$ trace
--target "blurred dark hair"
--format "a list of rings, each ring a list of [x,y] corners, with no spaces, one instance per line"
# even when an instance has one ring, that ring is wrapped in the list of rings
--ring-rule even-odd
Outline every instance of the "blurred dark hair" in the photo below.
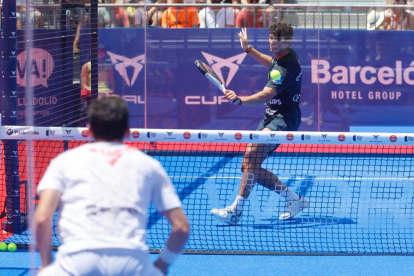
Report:
[[[293,28],[291,25],[284,22],[274,22],[269,28],[270,33],[278,38],[283,37],[288,40],[292,39],[293,37]]]
[[[103,139],[109,141],[122,140],[126,131],[128,127],[128,122],[129,118],[127,105],[124,100],[118,97],[107,97],[97,100],[93,101],[88,110],[88,119],[91,126],[92,131],[94,135],[95,139]]]

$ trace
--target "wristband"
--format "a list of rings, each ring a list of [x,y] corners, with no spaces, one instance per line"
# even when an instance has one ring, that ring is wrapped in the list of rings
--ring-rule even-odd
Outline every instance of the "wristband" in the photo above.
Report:
[[[245,52],[247,53],[251,53],[250,52],[253,48],[253,46],[249,44]]]
[[[171,251],[165,246],[161,252],[159,258],[160,258],[166,263],[171,265],[180,255],[182,253],[175,253]]]
[[[238,97],[234,99],[230,102],[236,105],[242,105],[242,100]]]

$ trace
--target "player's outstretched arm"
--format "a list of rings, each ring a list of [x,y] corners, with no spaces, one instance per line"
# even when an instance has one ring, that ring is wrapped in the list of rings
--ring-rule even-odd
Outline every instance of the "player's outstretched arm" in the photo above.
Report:
[[[242,105],[260,105],[266,103],[272,99],[277,93],[276,91],[269,87],[265,87],[262,91],[259,92],[249,96],[242,97],[238,97],[238,96],[234,91],[230,90],[226,90],[225,95],[224,97],[228,99],[230,101],[234,99],[238,99],[241,101],[239,102],[235,102],[235,104]]]
[[[52,235],[51,230],[52,221],[55,210],[56,211],[60,201],[61,195],[60,191],[48,189],[41,192],[40,197],[39,203],[35,214],[34,223],[34,227],[35,237],[38,249],[40,253],[42,262],[42,268],[43,268],[50,264],[53,260],[52,256],[51,239]]]
[[[248,54],[251,56],[260,63],[264,65],[265,67],[269,67],[272,59],[272,57],[268,55],[266,55],[253,48],[252,47]],[[242,28],[238,35],[241,44],[241,48],[246,52],[250,44],[249,45],[248,39],[247,30],[246,28]]]
[[[155,263],[155,266],[159,268],[164,274],[167,274],[168,268],[175,260],[179,256],[185,245],[189,237],[190,227],[187,219],[181,208],[176,208],[169,210],[165,211],[162,213],[168,220],[171,225],[172,230],[169,238],[164,248],[159,257]]]

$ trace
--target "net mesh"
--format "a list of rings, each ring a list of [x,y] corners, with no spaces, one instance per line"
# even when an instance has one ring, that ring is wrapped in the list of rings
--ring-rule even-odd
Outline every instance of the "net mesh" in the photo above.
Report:
[[[155,130],[133,129],[130,136],[125,143],[132,147],[142,150],[162,163],[172,181],[181,200],[192,229],[192,234],[185,250],[191,252],[270,254],[279,253],[318,253],[409,254],[413,252],[414,222],[413,147],[413,136],[408,134],[308,133],[274,133],[264,134],[260,132]],[[18,173],[2,166],[7,175],[18,175],[20,185],[19,200],[15,200],[14,194],[6,194],[4,175],[1,176],[0,201],[0,210],[4,210],[2,217],[3,240],[20,244],[29,244],[31,239],[30,229],[22,229],[12,217],[18,212],[25,213],[26,198],[30,196],[37,202],[35,190],[27,191],[25,184],[28,178],[32,178],[35,189],[51,159],[63,151],[91,142],[86,129],[66,128],[29,128],[3,127],[2,138],[18,142],[18,150],[13,156],[5,156],[3,143],[2,159],[15,159],[19,165]],[[237,194],[242,175],[240,169],[244,153],[249,142],[265,143],[266,139],[284,143],[274,153],[263,162],[262,167],[276,174],[291,190],[304,197],[310,202],[310,206],[290,220],[283,221],[278,218],[285,211],[286,201],[278,194],[257,184],[245,206],[240,223],[234,227],[215,221],[209,211],[213,208],[223,208],[232,204]],[[152,251],[162,250],[169,233],[169,223],[151,206],[149,212],[147,243]],[[31,157],[34,167],[32,175],[28,175],[26,159]],[[53,225],[54,245],[59,246],[55,217]],[[13,205],[12,211],[2,203],[12,199]],[[9,229],[4,228],[6,219],[14,222]],[[27,152],[27,143],[32,143],[32,152]]]

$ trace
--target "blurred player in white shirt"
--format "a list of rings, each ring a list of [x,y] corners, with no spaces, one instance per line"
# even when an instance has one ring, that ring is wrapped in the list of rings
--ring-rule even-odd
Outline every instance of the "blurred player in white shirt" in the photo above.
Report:
[[[89,143],[61,154],[51,162],[38,187],[40,199],[35,216],[35,235],[42,262],[42,267],[39,275],[155,275],[165,275],[169,267],[180,254],[189,236],[189,227],[188,222],[182,210],[180,201],[170,180],[159,162],[140,151],[122,144],[123,136],[129,133],[127,104],[119,97],[107,97],[92,103],[88,111],[88,118],[90,123],[89,132],[95,138],[95,143]],[[150,203],[170,222],[172,229],[171,234],[158,260],[153,265],[149,260],[146,242],[147,210]],[[59,209],[58,225],[59,237],[62,243],[53,263],[51,251],[51,226],[54,212]]]

